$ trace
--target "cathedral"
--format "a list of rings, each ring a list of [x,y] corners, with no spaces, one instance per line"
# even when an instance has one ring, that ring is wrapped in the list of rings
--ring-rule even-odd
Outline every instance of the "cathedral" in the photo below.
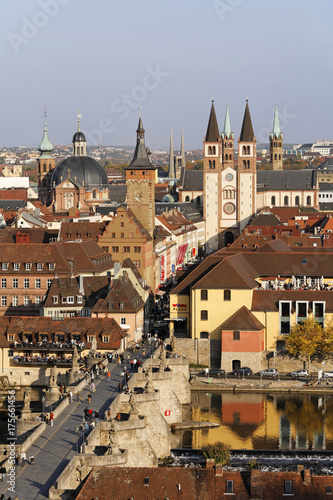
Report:
[[[37,161],[38,175],[38,190],[39,200],[52,208],[54,212],[66,212],[72,209],[94,211],[96,206],[104,202],[109,200],[108,181],[106,173],[103,167],[94,159],[86,155],[86,138],[80,128],[80,124],[81,114],[78,115],[78,129],[73,138],[73,155],[65,159],[56,166],[55,160],[52,156],[53,146],[49,139],[45,112],[45,122],[43,136],[42,140],[38,148],[40,155]]]
[[[316,170],[306,169],[299,171],[283,170],[283,138],[280,128],[277,107],[275,109],[272,132],[269,137],[271,170],[263,170],[257,171],[256,138],[254,133],[248,101],[246,103],[243,121],[240,134],[237,143],[237,164],[234,159],[234,134],[231,129],[228,105],[226,111],[223,130],[220,134],[213,100],[211,107],[207,130],[204,142],[203,189],[203,214],[206,221],[206,251],[209,253],[229,244],[241,233],[253,215],[258,211],[264,208],[272,208],[276,206],[293,206],[318,207],[318,182]]]

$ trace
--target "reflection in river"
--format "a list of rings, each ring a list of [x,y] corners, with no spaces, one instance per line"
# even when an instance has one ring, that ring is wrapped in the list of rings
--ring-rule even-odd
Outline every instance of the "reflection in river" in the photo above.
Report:
[[[220,441],[234,449],[288,449],[333,450],[333,395],[288,394],[284,393],[271,395],[258,393],[239,394],[235,393],[206,393],[193,391],[192,395],[191,418],[195,421],[207,421],[219,423],[219,427],[200,430],[186,431],[176,437],[177,446],[200,448],[209,443]]]

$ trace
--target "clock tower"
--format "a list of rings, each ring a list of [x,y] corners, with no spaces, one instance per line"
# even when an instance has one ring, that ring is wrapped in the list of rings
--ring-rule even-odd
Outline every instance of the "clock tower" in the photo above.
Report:
[[[132,211],[134,216],[149,233],[152,238],[154,237],[155,221],[155,184],[157,180],[157,167],[153,166],[149,159],[149,152],[145,145],[145,131],[143,127],[141,115],[140,115],[137,131],[137,143],[132,161],[126,169],[127,199],[127,207]]]

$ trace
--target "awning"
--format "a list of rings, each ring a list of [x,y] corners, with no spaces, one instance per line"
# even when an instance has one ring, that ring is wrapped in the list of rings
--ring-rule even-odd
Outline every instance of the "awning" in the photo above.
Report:
[[[176,317],[178,318],[165,318],[162,320],[167,321],[185,321],[188,319],[184,317],[185,318]]]

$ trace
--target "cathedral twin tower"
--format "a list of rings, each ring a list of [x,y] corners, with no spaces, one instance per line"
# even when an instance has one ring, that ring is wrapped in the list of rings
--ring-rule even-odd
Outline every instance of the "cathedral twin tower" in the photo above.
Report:
[[[256,140],[253,130],[249,106],[247,101],[240,135],[238,141],[238,160],[236,168],[234,161],[234,135],[231,130],[228,106],[226,112],[223,131],[220,135],[213,100],[204,144],[204,180],[203,184],[204,198],[204,217],[206,221],[206,243],[208,253],[231,243],[236,235],[242,231],[251,217],[256,211],[257,179],[256,156]],[[282,135],[280,131],[277,109],[276,107],[272,132],[270,136],[270,156],[273,170],[282,170]]]

